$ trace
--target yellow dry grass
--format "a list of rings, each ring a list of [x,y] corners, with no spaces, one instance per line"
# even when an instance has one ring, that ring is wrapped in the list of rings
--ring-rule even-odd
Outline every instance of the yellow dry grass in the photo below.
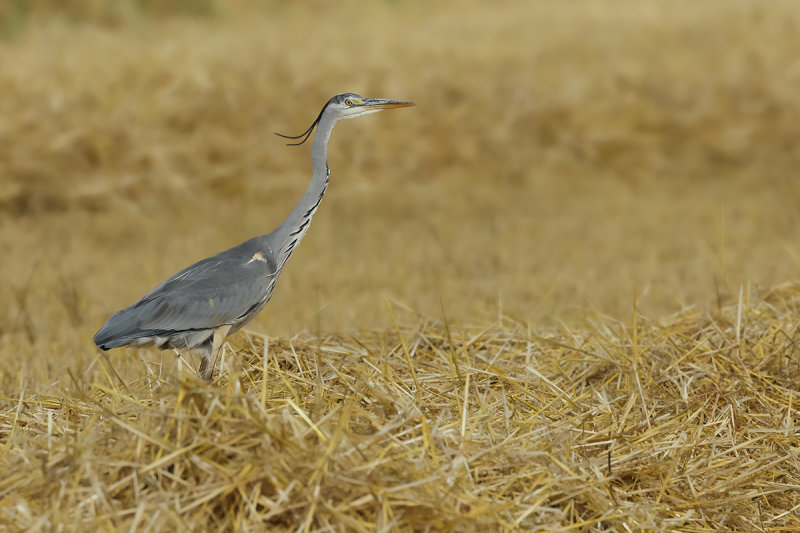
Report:
[[[2,522],[19,530],[87,529],[145,531],[375,530],[788,531],[800,529],[796,390],[799,288],[794,285],[768,294],[755,306],[745,302],[712,314],[686,312],[659,323],[640,319],[630,324],[603,320],[581,330],[563,329],[543,337],[508,319],[479,329],[463,329],[424,317],[412,330],[348,336],[332,335],[309,342],[248,337],[229,348],[226,378],[213,387],[201,382],[178,360],[119,363],[98,357],[87,381],[73,375],[34,395],[24,387],[2,412],[6,474],[0,482]]]
[[[797,457],[798,305],[800,118],[800,10],[791,2],[541,2],[387,3],[40,2],[0,4],[0,388],[0,524],[10,530],[248,531],[301,530],[791,531],[800,529],[800,464]],[[330,191],[264,313],[226,346],[225,372],[213,386],[194,379],[192,354],[126,350],[98,354],[90,338],[107,317],[183,266],[276,226],[308,184],[308,148],[286,148],[271,132],[302,132],[327,97],[342,91],[415,100],[419,107],[340,124],[332,137]]]

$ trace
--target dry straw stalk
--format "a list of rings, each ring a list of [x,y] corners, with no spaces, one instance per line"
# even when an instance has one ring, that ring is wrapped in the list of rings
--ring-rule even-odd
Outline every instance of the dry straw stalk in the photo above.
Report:
[[[0,519],[8,528],[47,531],[55,529],[259,531],[265,529],[318,531],[457,530],[574,530],[787,531],[799,528],[800,482],[795,387],[800,374],[797,355],[799,287],[789,286],[766,293],[753,305],[742,302],[709,314],[688,310],[663,321],[598,319],[584,328],[537,333],[507,317],[485,329],[469,329],[422,317],[416,329],[302,340],[241,336],[239,344],[227,345],[226,372],[214,385],[204,384],[167,353],[133,378],[122,380],[112,359],[98,356],[94,382],[67,381],[57,387],[62,394],[22,394],[5,400],[1,417],[4,474],[0,483]]]

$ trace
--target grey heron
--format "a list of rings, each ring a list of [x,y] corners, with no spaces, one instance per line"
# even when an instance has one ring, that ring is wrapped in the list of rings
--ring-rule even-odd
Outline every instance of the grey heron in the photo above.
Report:
[[[132,305],[112,315],[94,337],[95,344],[103,350],[124,346],[192,349],[202,355],[199,372],[206,381],[211,379],[225,338],[245,325],[261,311],[272,295],[277,279],[290,256],[304,236],[328,186],[330,172],[327,161],[327,148],[333,127],[341,119],[353,118],[386,109],[414,106],[412,102],[366,98],[350,92],[331,97],[308,129],[296,136],[276,135],[298,141],[289,145],[302,145],[316,129],[311,152],[313,172],[310,184],[299,202],[283,223],[270,233],[255,237],[239,245],[193,264],[167,279]]]

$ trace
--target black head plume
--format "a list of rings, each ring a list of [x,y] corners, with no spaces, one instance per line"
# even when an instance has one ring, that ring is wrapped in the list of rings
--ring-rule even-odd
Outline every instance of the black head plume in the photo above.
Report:
[[[301,145],[307,141],[314,129],[318,124],[324,111],[327,106],[327,103],[318,116],[309,128],[299,135],[295,136],[290,136],[282,134],[275,132],[275,135],[288,139],[298,139],[302,138],[301,142],[291,143],[287,143],[287,146],[294,146]]]

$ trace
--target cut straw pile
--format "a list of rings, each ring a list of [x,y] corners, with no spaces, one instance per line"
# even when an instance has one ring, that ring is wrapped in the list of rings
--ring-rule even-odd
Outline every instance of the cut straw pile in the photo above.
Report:
[[[181,358],[162,351],[164,366],[136,360],[128,378],[114,369],[119,356],[98,356],[90,384],[67,378],[49,394],[22,392],[18,399],[6,398],[2,412],[3,474],[0,483],[0,524],[23,530],[236,531],[289,530],[324,531],[453,530],[576,530],[787,531],[800,529],[800,465],[797,445],[798,309],[800,286],[787,286],[709,313],[689,310],[658,323],[639,316],[625,323],[598,318],[579,330],[540,332],[506,318],[484,329],[468,329],[426,318],[416,328],[302,341],[238,336],[228,348],[223,373],[210,386],[197,380]]]

